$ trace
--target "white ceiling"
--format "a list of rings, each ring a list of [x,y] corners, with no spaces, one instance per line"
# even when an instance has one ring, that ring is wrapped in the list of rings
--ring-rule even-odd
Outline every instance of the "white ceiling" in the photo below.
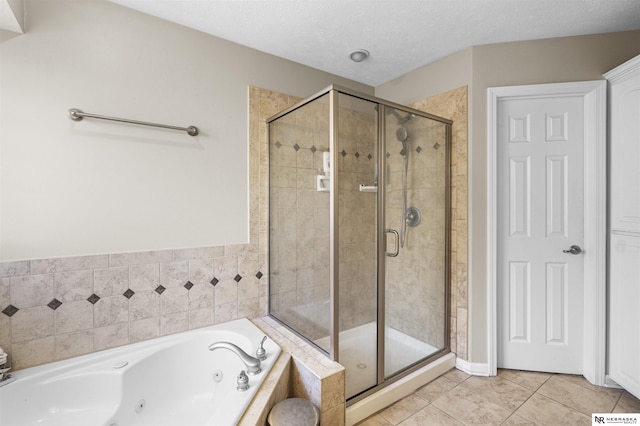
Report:
[[[378,85],[472,45],[622,31],[640,29],[640,0],[110,0],[115,3],[192,28],[265,52],[373,86]],[[360,63],[353,63],[347,55],[354,49],[365,49],[371,52],[370,58]]]

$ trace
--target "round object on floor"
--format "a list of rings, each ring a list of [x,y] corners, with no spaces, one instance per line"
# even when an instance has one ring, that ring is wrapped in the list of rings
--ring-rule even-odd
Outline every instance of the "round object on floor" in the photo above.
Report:
[[[270,412],[267,419],[270,426],[318,426],[320,423],[320,414],[318,408],[308,400],[300,398],[290,398],[277,403]]]

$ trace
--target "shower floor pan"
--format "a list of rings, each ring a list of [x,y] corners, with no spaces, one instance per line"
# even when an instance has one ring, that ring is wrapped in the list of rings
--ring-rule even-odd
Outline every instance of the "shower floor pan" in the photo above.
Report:
[[[339,363],[346,368],[346,397],[349,398],[375,385],[376,381],[376,363],[377,357],[376,348],[377,338],[376,340],[377,325],[375,321],[340,332],[340,350]],[[391,375],[421,360],[438,351],[439,349],[405,334],[393,328],[386,327],[386,345],[385,368],[386,375]],[[328,347],[329,337],[324,337],[314,342],[322,347]]]

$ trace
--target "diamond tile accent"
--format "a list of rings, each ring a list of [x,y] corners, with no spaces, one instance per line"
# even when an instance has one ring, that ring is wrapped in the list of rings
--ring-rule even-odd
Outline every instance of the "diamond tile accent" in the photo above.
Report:
[[[373,158],[372,154],[368,154],[367,158],[370,160]]]
[[[214,277],[210,282],[214,287],[219,283],[219,280],[218,279]]]
[[[419,153],[423,150],[422,149],[419,145],[416,149],[416,152]]]
[[[347,154],[345,150],[342,150],[340,154],[341,154],[344,158]]]
[[[386,156],[387,159],[391,156],[389,152],[388,153],[387,151]]]
[[[277,141],[275,144],[276,148],[278,149],[283,145],[279,142],[281,141]]]
[[[194,285],[191,281],[187,281],[187,283],[183,286],[188,290],[190,290]]]
[[[298,151],[300,148],[300,146],[296,143],[293,147],[295,151]]]
[[[157,286],[159,287],[156,287],[154,291],[158,293],[159,294],[161,294],[167,289],[161,285]]]
[[[129,289],[128,289],[122,294],[128,299],[129,299],[136,293],[133,290]]]
[[[98,303],[97,302],[101,299],[100,298],[97,294],[93,293],[89,298],[86,299],[92,304]]]
[[[353,155],[357,158],[359,158],[360,155],[359,152],[357,152]]]
[[[259,279],[261,279],[263,275],[261,272],[262,271],[258,271],[255,276]]]
[[[403,148],[400,152],[401,157],[402,156],[405,156],[405,151]]]
[[[55,310],[61,306],[62,304],[62,302],[55,298],[46,305],[53,310]]]
[[[437,150],[438,148],[439,150],[440,145],[439,143],[435,143],[433,146],[433,148]]]
[[[8,305],[2,312],[3,313],[9,317],[13,316],[13,315],[19,311],[20,310],[16,307],[12,305]]]
[[[242,275],[241,277],[238,273],[234,278],[234,279],[236,282],[240,282],[241,278],[242,280]]]
[[[317,147],[316,149],[315,145],[312,145],[312,147],[310,149],[312,153],[315,153],[317,151]]]

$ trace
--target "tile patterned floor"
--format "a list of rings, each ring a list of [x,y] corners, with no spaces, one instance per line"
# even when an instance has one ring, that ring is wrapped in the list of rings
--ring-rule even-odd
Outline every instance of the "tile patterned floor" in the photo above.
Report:
[[[624,413],[640,413],[640,401],[625,391],[594,386],[581,376],[540,373],[500,369],[497,377],[482,377],[470,376],[458,370],[454,369],[394,404],[359,423],[358,426],[386,426],[390,425],[409,426],[442,425],[503,425],[507,426],[522,425],[592,425],[591,414],[611,412]]]

